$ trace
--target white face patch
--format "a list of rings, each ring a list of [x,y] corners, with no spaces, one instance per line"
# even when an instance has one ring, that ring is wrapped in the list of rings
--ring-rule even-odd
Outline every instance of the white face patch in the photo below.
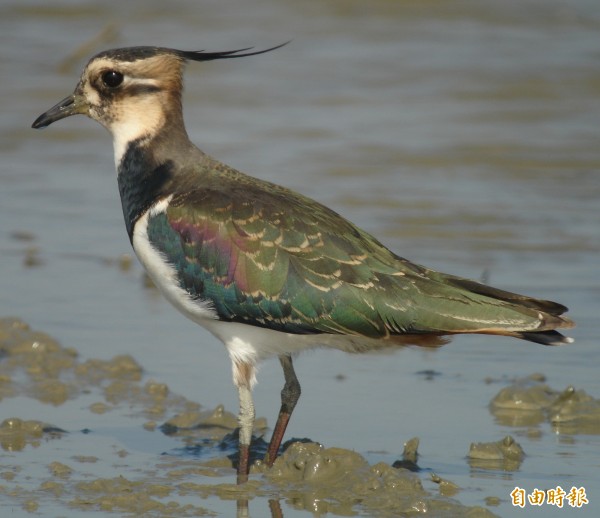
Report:
[[[108,128],[113,137],[114,157],[117,170],[129,143],[134,140],[156,134],[163,125],[165,120],[162,98],[164,94],[158,91],[140,96],[131,96],[119,99],[113,103],[113,111],[115,118]],[[124,88],[133,87],[158,87],[157,81],[150,79],[132,79],[125,75]]]
[[[149,137],[156,133],[164,123],[164,116],[161,109],[156,109],[156,106],[149,106],[149,110],[144,112],[141,105],[131,117],[126,115],[119,119],[114,121],[108,128],[112,135],[113,139],[113,144],[115,165],[117,172],[122,159],[130,142],[145,137]]]
[[[89,116],[109,130],[113,137],[114,157],[117,170],[130,142],[157,133],[165,122],[165,108],[168,104],[167,94],[160,80],[149,77],[144,77],[138,63],[120,63],[107,59],[99,59],[89,64],[82,79],[83,93],[89,106]],[[114,91],[102,84],[102,75],[111,69],[123,74],[123,82]]]

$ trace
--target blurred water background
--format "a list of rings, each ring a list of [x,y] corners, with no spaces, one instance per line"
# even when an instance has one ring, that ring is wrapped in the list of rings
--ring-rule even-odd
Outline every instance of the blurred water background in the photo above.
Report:
[[[459,337],[440,351],[405,350],[393,355],[351,356],[325,350],[302,355],[295,364],[304,391],[287,434],[359,451],[372,461],[397,459],[405,440],[419,435],[423,465],[467,488],[456,497],[464,504],[484,506],[483,497],[492,494],[503,500],[493,511],[505,517],[517,513],[508,496],[513,487],[586,486],[591,503],[584,511],[600,510],[598,435],[563,435],[543,425],[541,439],[518,438],[529,456],[517,473],[476,473],[464,461],[470,441],[496,440],[519,431],[495,422],[486,405],[503,384],[484,383],[484,379],[506,380],[540,371],[557,390],[572,384],[600,398],[598,322],[600,302],[600,4],[595,0],[445,0],[325,0],[171,1],[4,1],[0,7],[0,316],[17,316],[91,358],[108,358],[124,352],[136,358],[151,377],[209,408],[219,403],[236,412],[237,399],[225,350],[212,336],[184,318],[144,284],[140,265],[120,269],[118,258],[130,252],[118,198],[110,137],[100,126],[82,117],[61,121],[42,133],[29,129],[33,119],[72,91],[89,56],[106,48],[141,44],[210,51],[272,46],[291,39],[291,44],[270,54],[246,59],[188,66],[184,107],[189,136],[206,152],[247,173],[291,187],[326,204],[376,236],[401,256],[446,272],[487,281],[502,288],[565,303],[577,323],[572,347],[548,348],[495,337]],[[276,360],[263,364],[255,394],[258,413],[274,422],[283,378]],[[51,421],[55,409],[21,401],[17,410],[7,399],[0,404],[3,416],[19,413]],[[76,411],[62,420],[82,429],[86,421]],[[544,505],[545,516],[567,512]],[[221,513],[222,502],[206,504]]]

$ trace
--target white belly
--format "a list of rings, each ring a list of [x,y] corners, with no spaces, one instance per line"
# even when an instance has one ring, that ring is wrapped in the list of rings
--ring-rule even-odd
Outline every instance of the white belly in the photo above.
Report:
[[[205,328],[224,343],[232,359],[255,364],[262,359],[283,354],[291,354],[319,345],[318,335],[298,335],[276,331],[241,323],[219,321],[218,316],[210,301],[194,298],[178,285],[176,269],[165,258],[162,253],[153,247],[148,238],[147,229],[149,218],[166,211],[171,198],[169,197],[160,201],[138,220],[135,226],[132,242],[136,255],[155,284],[165,297],[184,315]]]
[[[217,319],[217,314],[210,302],[192,298],[189,293],[179,286],[177,273],[175,269],[165,258],[162,253],[154,248],[148,238],[147,229],[149,218],[163,212],[167,209],[171,196],[158,202],[138,220],[134,229],[132,242],[135,253],[150,277],[161,292],[177,309],[189,318],[202,325],[205,320],[211,321]]]

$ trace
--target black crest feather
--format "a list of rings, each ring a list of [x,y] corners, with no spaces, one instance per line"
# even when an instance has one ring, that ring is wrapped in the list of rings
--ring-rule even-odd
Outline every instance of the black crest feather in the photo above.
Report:
[[[262,54],[272,51],[287,45],[289,41],[284,43],[264,50],[249,52],[244,52],[254,48],[252,47],[228,51],[214,52],[207,52],[203,50],[197,51],[189,51],[173,50],[177,55],[187,60],[200,61],[208,61],[222,59],[238,58]]]
[[[252,47],[228,51],[214,52],[207,52],[203,50],[195,51],[186,51],[161,47],[145,46],[129,47],[106,50],[96,55],[93,59],[102,58],[104,57],[121,61],[132,62],[149,58],[162,54],[173,54],[185,60],[202,61],[208,61],[221,59],[238,58],[266,53],[279,48],[289,43],[289,41],[282,44],[264,50],[249,52],[244,52],[253,49]]]

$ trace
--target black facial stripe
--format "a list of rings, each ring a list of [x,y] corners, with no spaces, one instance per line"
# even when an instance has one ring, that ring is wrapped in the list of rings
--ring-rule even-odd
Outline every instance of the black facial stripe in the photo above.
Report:
[[[103,99],[112,99],[152,94],[161,91],[160,87],[156,85],[144,83],[137,83],[133,79],[129,84],[125,83],[116,88],[111,88],[104,85],[102,81],[102,74],[98,79],[92,82],[94,88]]]
[[[143,84],[131,84],[124,89],[124,93],[132,95],[143,95],[155,93],[161,91],[160,87],[155,85]]]

